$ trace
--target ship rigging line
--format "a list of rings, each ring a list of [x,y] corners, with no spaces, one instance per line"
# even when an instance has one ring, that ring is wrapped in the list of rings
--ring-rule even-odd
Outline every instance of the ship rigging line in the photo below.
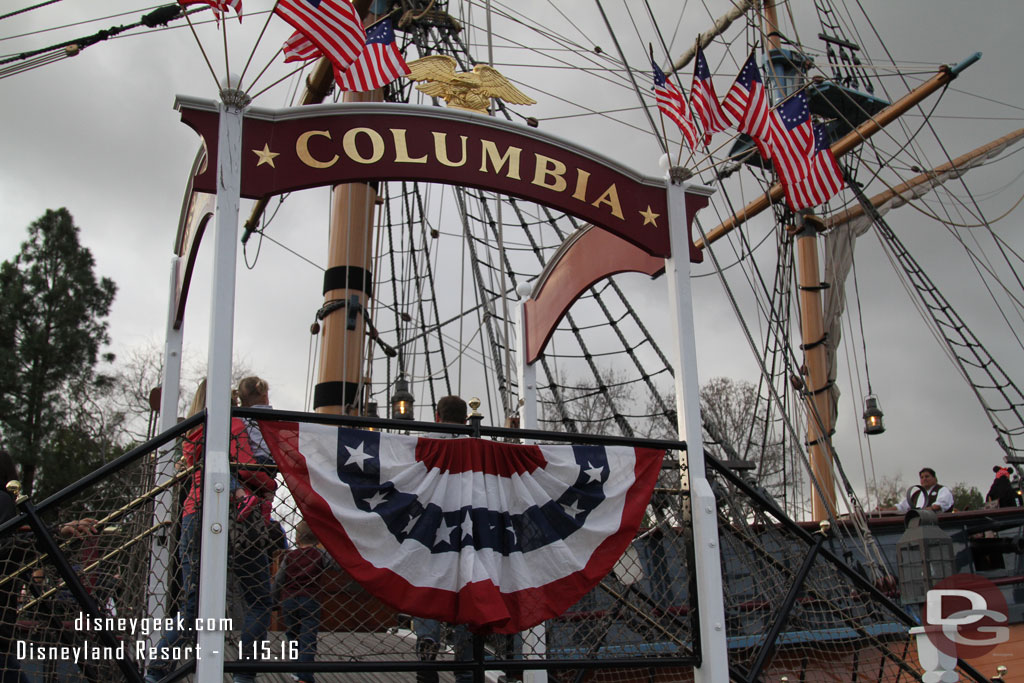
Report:
[[[47,0],[47,1],[2,15],[0,15],[0,20],[6,19],[15,16],[56,3],[62,0]]]

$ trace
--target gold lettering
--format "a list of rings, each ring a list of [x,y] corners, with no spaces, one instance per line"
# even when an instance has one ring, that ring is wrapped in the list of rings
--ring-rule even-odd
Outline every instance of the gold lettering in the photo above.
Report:
[[[564,163],[555,159],[539,154],[535,154],[536,162],[535,174],[532,184],[540,186],[558,192],[563,192],[567,186],[564,176],[566,167]],[[552,183],[545,180],[549,177],[553,177]]]
[[[406,137],[407,129],[390,129],[395,143],[395,163],[427,163],[428,158],[427,154],[416,158],[411,158],[408,153],[408,149]]]
[[[343,138],[343,148],[347,156],[354,161],[364,164],[373,164],[380,160],[383,156],[385,148],[385,144],[382,136],[376,131],[369,128],[362,127],[358,128],[354,128],[346,132]],[[368,136],[372,145],[372,154],[368,157],[361,156],[356,145],[356,136],[360,134],[364,134]]]
[[[467,136],[463,135],[460,136],[461,142],[461,152],[462,158],[457,162],[450,161],[448,155],[446,138],[448,134],[434,131],[433,134],[435,145],[435,155],[440,163],[449,167],[459,167],[465,165],[467,157]]]
[[[614,183],[597,199],[591,205],[598,208],[602,204],[607,204],[611,209],[612,215],[620,219],[624,219],[621,208],[616,187]]]
[[[506,177],[517,180],[521,179],[519,172],[521,148],[517,147],[508,147],[503,155],[499,156],[496,144],[492,141],[481,139],[481,162],[480,173],[487,173],[487,166],[489,160],[495,173],[500,173],[503,167],[508,163],[508,170]]]
[[[582,201],[586,201],[586,191],[590,173],[581,169],[577,169],[577,178],[575,191],[572,198]]]
[[[296,142],[296,154],[303,163],[313,168],[328,168],[334,165],[338,160],[338,156],[334,155],[330,160],[325,162],[314,159],[310,152],[308,147],[310,138],[317,136],[326,137],[329,141],[331,138],[330,132],[325,130],[321,131],[314,130],[308,131],[299,136]]]

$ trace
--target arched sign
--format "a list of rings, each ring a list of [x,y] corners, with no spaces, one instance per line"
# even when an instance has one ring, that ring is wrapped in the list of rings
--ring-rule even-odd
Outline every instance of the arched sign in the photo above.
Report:
[[[654,257],[670,257],[665,180],[643,176],[591,151],[542,132],[475,113],[446,108],[380,103],[346,103],[281,109],[249,108],[245,113],[242,148],[241,196],[255,199],[304,188],[358,181],[407,179],[470,186],[516,196],[564,211],[621,237]],[[183,121],[203,137],[209,160],[193,179],[194,191],[216,193],[218,108],[216,102],[179,96],[176,103]],[[702,260],[690,238],[690,260]]]

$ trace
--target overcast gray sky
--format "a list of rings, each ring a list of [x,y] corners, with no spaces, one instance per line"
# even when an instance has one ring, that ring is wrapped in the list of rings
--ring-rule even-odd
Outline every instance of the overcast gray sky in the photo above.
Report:
[[[214,98],[215,82],[189,27],[169,30],[138,30],[86,49],[79,56],[1,79],[3,164],[0,168],[0,259],[15,255],[29,223],[49,208],[68,207],[97,261],[97,273],[115,279],[120,289],[109,321],[114,351],[121,353],[163,339],[170,263],[185,181],[199,142],[171,106],[177,93]],[[944,482],[964,481],[987,490],[993,465],[1002,460],[993,433],[970,391],[926,330],[873,236],[858,245],[857,260],[862,317],[872,384],[885,412],[888,431],[871,442],[877,474],[903,474],[911,484],[920,465],[931,464]],[[1014,0],[967,3],[956,0],[863,1],[875,25],[871,28],[854,7],[841,21],[855,23],[872,58],[885,61],[875,30],[898,65],[919,73],[905,84],[884,73],[887,91],[897,97],[945,63],[956,63],[978,50],[985,55],[944,94],[927,101],[934,132],[916,112],[881,145],[892,151],[913,135],[914,149],[933,166],[946,161],[936,135],[952,157],[1023,125],[1019,29],[1024,23],[1024,6]],[[279,212],[274,235],[304,258],[264,241],[255,269],[239,263],[235,333],[236,357],[270,381],[274,405],[290,410],[304,407],[312,315],[321,303],[321,271],[304,260],[324,265],[329,194],[323,188],[292,194]],[[577,70],[583,54],[565,54],[564,62],[576,68],[553,68],[551,55],[541,58],[509,45],[538,42],[539,33],[500,22],[506,32],[496,40],[496,63],[537,61],[543,70],[500,66],[540,103],[525,114],[540,117],[543,129],[603,151],[651,175],[658,174],[659,149],[631,91]],[[974,267],[950,230],[923,215],[941,209],[935,202],[889,215],[893,228],[1008,373],[1024,386],[1024,351],[984,289]],[[148,8],[131,0],[66,1],[0,21],[0,55],[13,55],[116,25],[134,23]],[[757,371],[718,281],[706,264],[694,268],[700,377],[727,376],[755,380]],[[1021,153],[968,175],[966,182],[990,221],[1010,210],[993,228],[1019,253],[1024,247],[1020,209],[1011,210],[1023,192]],[[535,12],[552,31],[617,54],[593,2],[562,3],[512,2],[521,13]],[[681,53],[711,23],[703,4],[650,1],[672,53]],[[851,476],[859,486],[868,453],[859,422],[861,389],[845,387],[837,445]],[[224,25],[230,70],[240,72],[265,22],[270,0],[246,0],[243,24],[231,17]],[[186,323],[187,346],[196,357],[205,359],[209,303],[209,256],[201,257]],[[657,42],[644,9],[634,24],[624,15],[622,2],[604,2],[632,66],[645,71],[646,42]],[[746,50],[741,32],[729,49],[718,43],[707,50],[720,96],[724,95]],[[225,72],[225,40],[206,12],[194,28],[218,76]],[[639,308],[663,343],[666,332],[657,305],[666,285],[635,280]],[[268,63],[291,29],[276,19],[270,22],[247,74],[246,83]],[[289,103],[297,81],[291,77],[256,99],[255,105],[279,108]],[[486,58],[482,8],[468,15],[467,37]],[[291,71],[278,57],[254,88],[259,91]],[[818,30],[808,7],[799,17],[800,37],[814,44]],[[901,152],[885,182],[913,174]],[[760,242],[770,224],[765,218],[746,227],[751,243]],[[757,194],[749,177],[730,191],[734,201]],[[720,199],[702,218],[711,227],[726,210]],[[992,244],[981,229],[960,231],[962,240]],[[738,269],[728,271],[733,287],[746,288]],[[951,191],[967,205],[969,192],[960,184]],[[608,116],[583,114],[587,111],[630,110]],[[731,250],[722,242],[721,260],[732,262]],[[708,3],[716,17],[729,3]],[[1016,311],[1009,317],[1018,332],[1023,326]],[[792,12],[803,12],[803,3],[792,2]],[[859,331],[847,343],[861,346]],[[865,381],[862,367],[851,378]]]

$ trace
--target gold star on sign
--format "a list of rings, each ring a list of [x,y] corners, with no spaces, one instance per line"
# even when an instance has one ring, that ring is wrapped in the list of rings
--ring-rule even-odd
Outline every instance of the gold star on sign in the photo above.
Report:
[[[649,224],[657,227],[657,220],[660,216],[660,214],[654,213],[648,204],[646,211],[639,211],[640,215],[644,217],[644,224],[645,226]]]
[[[252,150],[258,157],[257,167],[268,163],[272,168],[276,168],[273,159],[281,153],[270,152],[268,144],[265,143],[263,150]]]

